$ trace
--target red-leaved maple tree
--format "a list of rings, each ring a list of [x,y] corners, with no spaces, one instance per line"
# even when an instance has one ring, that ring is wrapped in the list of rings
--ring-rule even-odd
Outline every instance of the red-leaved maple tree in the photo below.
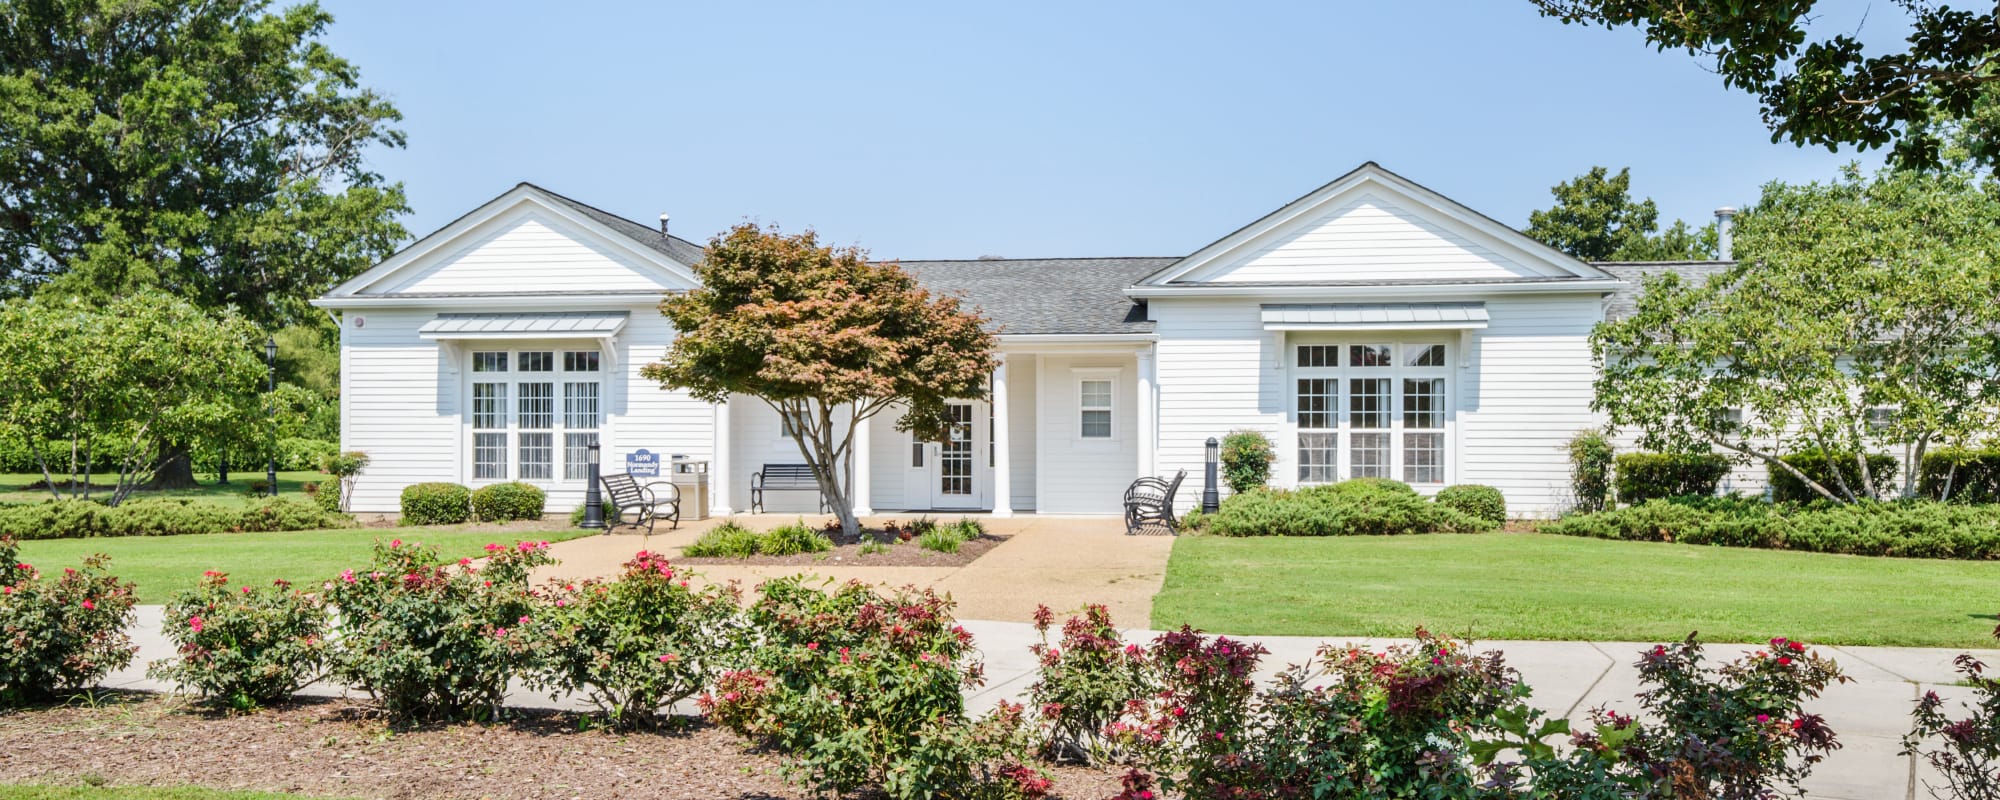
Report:
[[[822,246],[813,230],[792,234],[746,222],[712,238],[697,272],[702,286],[664,301],[660,310],[679,332],[665,359],[643,367],[643,376],[715,404],[740,394],[760,399],[790,421],[801,453],[847,534],[860,531],[844,476],[850,466],[858,423],[894,408],[904,411],[895,427],[926,439],[942,439],[949,429],[946,400],[986,397],[997,341],[979,314],[961,308],[958,298],[930,293],[894,263],[872,263],[863,249]]]

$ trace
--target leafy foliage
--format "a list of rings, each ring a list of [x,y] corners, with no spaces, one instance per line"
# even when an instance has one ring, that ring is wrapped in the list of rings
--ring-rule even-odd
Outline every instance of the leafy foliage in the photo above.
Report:
[[[757,554],[759,550],[760,538],[759,534],[733,521],[725,521],[703,533],[683,550],[685,556],[693,558],[747,558]]]
[[[177,684],[236,710],[245,711],[286,700],[321,676],[329,649],[330,616],[322,596],[297,590],[281,579],[266,587],[230,586],[226,573],[205,572],[198,588],[177,594],[164,610],[163,625],[166,635],[175,644],[178,657],[149,665],[148,676]]]
[[[372,567],[361,573],[349,570],[326,584],[327,596],[340,610],[341,636],[332,657],[333,675],[346,684],[369,692],[392,718],[402,721],[441,719],[492,719],[500,716],[508,678],[522,674],[532,662],[531,637],[516,632],[538,611],[527,586],[531,569],[553,563],[546,542],[521,542],[512,548],[490,543],[485,565],[475,567],[469,559],[453,564],[440,559],[435,548],[395,541],[375,545]]]
[[[1046,606],[1038,606],[1034,624],[1042,640],[1031,648],[1040,665],[1037,681],[1028,689],[1041,734],[1040,752],[1051,759],[1100,764],[1122,760],[1127,755],[1111,745],[1105,731],[1126,712],[1128,705],[1151,697],[1157,689],[1145,662],[1145,648],[1124,643],[1105,606],[1093,603],[1064,623],[1058,643],[1052,647],[1046,638],[1055,616]]]
[[[807,526],[801,521],[775,528],[762,534],[757,540],[757,551],[762,554],[776,556],[824,552],[833,549],[833,541],[824,534]]]
[[[1679,219],[1663,234],[1659,232],[1657,206],[1651,198],[1635,202],[1630,195],[1630,168],[1623,168],[1614,176],[1603,166],[1594,166],[1589,172],[1551,188],[1556,204],[1549,209],[1531,212],[1525,234],[1584,261],[1643,261],[1712,259],[1716,256],[1717,234],[1712,224],[1696,232]]]
[[[1864,457],[1853,453],[1830,453],[1817,450],[1806,450],[1784,456],[1782,460],[1811,481],[1827,487],[1846,487],[1843,491],[1852,494],[1878,497],[1893,496],[1899,462],[1894,456],[1877,453],[1868,454]],[[1822,498],[1789,470],[1777,470],[1769,475],[1773,501],[1802,503]]]
[[[0,534],[24,540],[40,539],[131,536],[167,536],[230,532],[312,530],[351,527],[353,518],[323,509],[318,503],[291,497],[257,499],[243,508],[193,500],[164,498],[139,500],[112,507],[85,500],[65,500],[0,507]]]
[[[1599,538],[1793,550],[1855,555],[1984,560],[2000,558],[2000,506],[1949,505],[1926,501],[1800,506],[1775,506],[1752,500],[1682,498],[1674,500],[1651,500],[1635,506],[1590,514],[1574,514],[1539,528],[1542,533]]]
[[[1607,437],[1595,430],[1584,430],[1575,435],[1566,445],[1571,465],[1571,487],[1576,510],[1584,512],[1600,511],[1606,507],[1611,497],[1611,469],[1614,462],[1615,450]]]
[[[311,2],[272,12],[268,0],[132,3],[103,0],[0,3],[0,51],[9,55],[0,72],[0,114],[11,120],[0,132],[0,295],[52,292],[104,300],[151,289],[169,292],[205,310],[234,308],[261,326],[319,316],[305,301],[388,255],[407,234],[394,218],[407,210],[400,185],[387,184],[362,163],[369,147],[403,145],[397,110],[358,82],[358,71],[320,41],[332,17]]]
[[[97,555],[86,558],[79,568],[65,568],[61,576],[51,579],[20,559],[14,540],[0,536],[0,706],[42,700],[61,693],[90,687],[105,675],[129,664],[137,650],[123,628],[133,620],[136,601],[131,586],[107,573],[108,556]]]
[[[1957,670],[1963,677],[1960,683],[1973,691],[1974,699],[1963,704],[1966,716],[1955,719],[1946,712],[1944,700],[1934,691],[1927,691],[1915,707],[1912,730],[1903,738],[1901,754],[1919,756],[1944,783],[1940,786],[1925,782],[1932,796],[1941,800],[1989,800],[2000,796],[2000,680],[1986,675],[1985,664],[1970,654],[1960,654],[1954,661]]]
[[[1259,431],[1249,430],[1236,430],[1223,437],[1219,456],[1224,479],[1232,493],[1239,494],[1265,487],[1268,483],[1272,464],[1276,457],[1274,445],[1269,438]]]
[[[2000,230],[1989,222],[2000,215],[2000,193],[1966,172],[1927,173],[1890,172],[1866,181],[1854,172],[1835,184],[1768,185],[1758,206],[1743,215],[1737,238],[1741,262],[1697,287],[1667,273],[1648,279],[1634,316],[1597,327],[1591,345],[1601,369],[1594,403],[1616,426],[1637,429],[1643,446],[1657,450],[1710,449],[1796,477],[1819,496],[1844,502],[1879,498],[1870,485],[1825,486],[1786,464],[1769,443],[1782,440],[1827,452],[1862,453],[1909,449],[1917,461],[1929,446],[1965,444],[1992,428],[2000,400],[2000,306],[1988,301],[2000,288]],[[1897,408],[1888,425],[1871,425],[1871,409]]]
[[[1663,453],[1642,452],[1621,454],[1615,457],[1616,474],[1615,485],[1619,503],[1638,504],[1652,499],[1682,497],[1705,497],[1715,495],[1720,482],[1730,471],[1731,465],[1727,458],[1716,454],[1679,452]]]
[[[400,494],[401,518],[404,524],[415,525],[457,524],[468,521],[473,515],[471,490],[463,485],[439,482],[427,482],[406,486]]]
[[[486,485],[472,492],[470,498],[470,506],[473,516],[484,521],[532,520],[541,518],[546,501],[546,495],[539,487],[517,481]]]
[[[1921,463],[1917,489],[1918,496],[1955,502],[1985,504],[2000,503],[2000,449],[1943,448],[1927,452]]]
[[[1453,509],[1469,516],[1489,522],[1497,526],[1506,522],[1506,504],[1504,496],[1500,490],[1491,486],[1475,484],[1463,484],[1445,487],[1435,495],[1434,502],[1441,506]]]
[[[1497,524],[1450,507],[1425,500],[1404,483],[1367,478],[1296,490],[1259,490],[1229,497],[1215,514],[1202,518],[1207,531],[1222,536],[1309,536],[1406,534],[1438,532],[1479,532],[1493,529]]]
[[[582,693],[617,727],[647,727],[658,721],[660,711],[703,690],[728,666],[743,643],[738,609],[739,593],[733,585],[691,588],[692,574],[678,570],[661,555],[642,551],[624,565],[618,580],[552,585],[538,592],[539,609],[529,624],[509,634],[529,636],[535,658],[526,679],[530,686],[548,691]]]
[[[119,482],[106,501],[115,506],[153,476],[156,454],[163,446],[229,439],[243,420],[256,416],[259,386],[266,372],[255,352],[261,337],[246,321],[229,314],[212,317],[183,300],[156,293],[141,293],[104,302],[50,296],[0,303],[0,384],[11,388],[0,394],[0,429],[22,438],[50,486],[51,497],[90,497],[90,468],[106,462],[115,465]],[[92,452],[91,447],[113,447],[110,453]]]
[[[820,488],[850,537],[860,532],[841,473],[853,449],[853,433],[860,422],[895,407],[904,410],[895,428],[940,441],[951,424],[947,400],[984,396],[995,366],[995,340],[978,314],[961,310],[957,298],[933,296],[894,263],[871,263],[862,249],[823,246],[812,231],[790,236],[746,222],[712,239],[698,271],[701,287],[665,300],[660,309],[678,333],[664,360],[643,367],[642,376],[709,402],[724,402],[737,393],[759,398],[790,422],[801,456],[812,466]]]
[[[1865,149],[1890,145],[1896,160],[1912,168],[1938,164],[1942,144],[1930,126],[1936,118],[1973,118],[1988,96],[1984,89],[2000,78],[1994,70],[1993,54],[2000,51],[2000,24],[1993,9],[1962,11],[1944,4],[1900,2],[1894,5],[1907,13],[1910,26],[1906,50],[1870,55],[1853,34],[1841,33],[1808,42],[1808,31],[1816,2],[1805,0],[1777,3],[1687,3],[1670,0],[1533,0],[1543,14],[1570,23],[1639,28],[1657,49],[1681,49],[1693,56],[1711,59],[1725,86],[1757,94],[1772,140],[1830,148],[1849,143]],[[1990,141],[1976,154],[1990,161],[1998,155]]]

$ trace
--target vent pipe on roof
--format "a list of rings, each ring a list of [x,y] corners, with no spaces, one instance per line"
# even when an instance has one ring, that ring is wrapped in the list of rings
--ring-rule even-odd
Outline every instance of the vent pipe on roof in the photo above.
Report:
[[[670,216],[668,213],[661,213],[659,216],[659,228],[663,236],[668,235]]]
[[[1736,208],[1725,206],[1714,210],[1718,239],[1718,259],[1724,261],[1733,260],[1733,217],[1738,213]]]

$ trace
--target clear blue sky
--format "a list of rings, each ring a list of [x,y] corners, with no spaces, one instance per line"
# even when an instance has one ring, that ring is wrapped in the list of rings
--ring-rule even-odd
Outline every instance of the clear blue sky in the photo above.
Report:
[[[1370,159],[1517,227],[1548,200],[1547,188],[1596,164],[1633,167],[1635,194],[1656,198],[1665,217],[1705,222],[1715,206],[1750,204],[1764,181],[1826,179],[1850,159],[1879,164],[1879,154],[1833,153],[1771,143],[1752,96],[1727,89],[1699,61],[1679,52],[1656,53],[1634,32],[1568,26],[1540,17],[1526,0],[1252,3],[713,3],[322,0],[337,19],[327,41],[406,114],[407,150],[378,153],[373,164],[409,189],[412,233],[425,234],[524,179],[644,222],[670,211],[674,232],[698,241],[744,218],[817,229],[836,242],[862,244],[883,259],[1185,254]],[[1815,24],[1892,44],[1903,34],[1901,16],[1884,0],[1832,3]]]

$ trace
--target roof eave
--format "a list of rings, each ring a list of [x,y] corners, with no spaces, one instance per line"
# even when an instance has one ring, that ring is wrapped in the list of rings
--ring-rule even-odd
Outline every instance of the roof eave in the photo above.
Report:
[[[1570,281],[1545,281],[1514,283],[1465,283],[1408,285],[1288,286],[1263,285],[1237,286],[1214,284],[1184,285],[1137,285],[1126,288],[1126,294],[1135,299],[1202,297],[1270,298],[1295,302],[1306,300],[1344,300],[1360,298],[1408,298],[1473,297],[1497,295],[1602,293],[1615,291],[1627,284],[1622,281],[1581,279]]]

